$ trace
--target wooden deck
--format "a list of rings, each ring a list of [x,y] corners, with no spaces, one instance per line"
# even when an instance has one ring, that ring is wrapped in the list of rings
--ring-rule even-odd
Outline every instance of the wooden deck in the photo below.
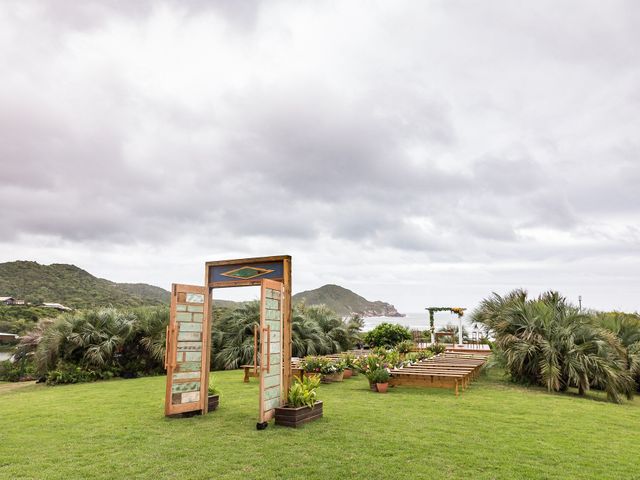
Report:
[[[391,370],[391,378],[389,382],[391,386],[401,386],[399,385],[438,388],[449,388],[454,390],[456,396],[469,387],[470,383],[478,377],[486,361],[486,355],[475,352],[471,354],[467,353],[445,352],[445,353],[425,360],[408,367],[398,368]]]

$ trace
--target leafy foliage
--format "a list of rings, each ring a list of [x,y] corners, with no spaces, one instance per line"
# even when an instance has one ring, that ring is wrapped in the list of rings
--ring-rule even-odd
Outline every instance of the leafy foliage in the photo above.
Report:
[[[376,368],[378,369],[371,370],[366,373],[367,378],[370,383],[387,383],[390,377],[388,370],[383,368]]]
[[[154,308],[123,311],[111,308],[106,308],[64,314],[53,320],[42,321],[27,335],[23,337],[16,351],[16,357],[33,358],[37,374],[47,379],[48,384],[73,383],[117,376],[131,377],[143,374],[161,373],[163,365],[165,327],[168,321],[168,310],[164,308]]]
[[[410,352],[415,346],[412,340],[403,340],[402,342],[398,343],[395,347],[398,352],[402,354],[406,354]]]
[[[406,327],[399,325],[385,322],[378,325],[372,330],[366,333],[364,339],[370,346],[374,347],[378,346],[383,347],[392,347],[405,340],[411,340],[412,336],[410,330]]]
[[[360,340],[359,332],[362,327],[361,319],[351,319],[344,321],[336,316],[334,312],[323,306],[306,307],[303,303],[294,306],[292,314],[292,355],[300,357],[331,354],[350,349]],[[260,303],[255,301],[245,303],[233,310],[222,309],[214,313],[214,320],[212,344],[212,368],[217,369],[231,369],[253,362],[254,346],[254,328],[259,327],[260,311]]]
[[[310,376],[306,376],[301,379],[297,378],[294,381],[289,390],[287,399],[289,407],[293,407],[295,408],[305,406],[313,408],[317,398],[317,390],[320,385],[320,376],[316,375],[312,375]]]
[[[590,316],[579,311],[556,292],[548,292],[531,301],[524,290],[515,290],[504,297],[494,294],[483,301],[473,314],[473,319],[486,325],[495,336],[498,353],[511,377],[518,382],[544,385],[550,391],[563,391],[575,386],[582,395],[592,387],[606,391],[608,399],[619,403],[624,395],[631,398],[635,386],[630,372],[626,370],[624,348],[618,337],[611,331],[594,324]]]
[[[21,335],[27,332],[34,327],[39,320],[47,318],[55,318],[61,313],[57,310],[49,308],[29,306],[10,306],[0,305],[0,332],[11,333]]]

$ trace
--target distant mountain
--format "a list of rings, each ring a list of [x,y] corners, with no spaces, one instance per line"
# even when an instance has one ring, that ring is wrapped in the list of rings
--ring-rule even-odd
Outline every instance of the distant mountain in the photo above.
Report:
[[[305,291],[295,294],[292,298],[293,303],[303,302],[307,305],[318,305],[323,304],[333,310],[340,315],[344,316],[356,313],[366,317],[377,316],[386,316],[401,317],[405,315],[399,313],[394,306],[388,303],[380,301],[370,301],[348,289],[335,285],[328,284],[314,290]]]
[[[169,303],[170,293],[162,288],[146,284],[117,283],[96,277],[74,265],[62,264],[43,265],[30,261],[16,261],[14,262],[0,263],[0,296],[10,296],[35,303],[42,302],[57,302],[73,308],[82,308],[98,306],[133,307],[145,305],[160,305]]]

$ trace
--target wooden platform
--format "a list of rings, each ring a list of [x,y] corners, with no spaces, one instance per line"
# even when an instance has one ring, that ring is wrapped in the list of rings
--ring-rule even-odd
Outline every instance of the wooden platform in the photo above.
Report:
[[[452,388],[457,396],[469,386],[471,382],[478,377],[486,361],[486,356],[465,353],[445,352],[445,353],[422,361],[410,366],[391,370],[390,386],[401,386],[399,385],[438,388]]]

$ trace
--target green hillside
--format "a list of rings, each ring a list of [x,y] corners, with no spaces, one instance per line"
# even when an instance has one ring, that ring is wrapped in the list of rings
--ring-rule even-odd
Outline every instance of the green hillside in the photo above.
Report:
[[[388,303],[380,301],[370,301],[348,289],[335,285],[329,284],[314,290],[305,291],[295,294],[292,299],[294,303],[302,302],[308,305],[318,305],[323,304],[342,316],[349,315],[355,313],[368,317],[373,316],[404,316],[396,310],[394,306]]]
[[[0,296],[11,296],[34,303],[47,302],[61,303],[71,308],[82,308],[111,305],[118,307],[133,307],[145,305],[154,305],[167,304],[169,300],[169,292],[161,288],[145,284],[120,284],[95,277],[89,273],[73,265],[63,264],[42,265],[31,261],[14,261],[0,264]]]

